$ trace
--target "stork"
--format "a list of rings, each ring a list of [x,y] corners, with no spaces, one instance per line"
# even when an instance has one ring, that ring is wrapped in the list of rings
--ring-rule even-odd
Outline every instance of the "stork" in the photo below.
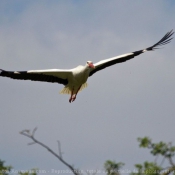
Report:
[[[110,58],[103,60],[100,61],[94,64],[92,61],[87,61],[85,65],[84,66],[80,65],[75,68],[71,69],[53,69],[39,70],[17,71],[8,71],[0,69],[0,76],[7,77],[14,79],[25,80],[40,81],[63,84],[64,86],[60,93],[65,94],[70,94],[69,103],[73,102],[76,98],[78,92],[87,87],[87,79],[97,72],[115,64],[121,63],[129,60],[147,51],[152,51],[159,48],[156,47],[161,46],[167,44],[174,38],[171,37],[174,33],[172,29],[170,32],[166,33],[164,37],[159,41],[155,44],[151,46],[144,49],[125,54]]]

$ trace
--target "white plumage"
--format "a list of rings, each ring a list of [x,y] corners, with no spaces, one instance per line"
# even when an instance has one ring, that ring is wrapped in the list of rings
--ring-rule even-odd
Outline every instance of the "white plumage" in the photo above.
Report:
[[[60,93],[65,94],[71,94],[69,101],[69,102],[73,102],[76,99],[77,93],[87,87],[87,79],[95,73],[107,67],[111,66],[115,64],[124,62],[133,58],[147,51],[153,51],[158,46],[164,45],[170,42],[173,38],[171,38],[174,32],[172,30],[166,34],[161,40],[152,46],[141,50],[125,54],[100,61],[94,64],[93,63],[92,61],[87,61],[87,63],[83,66],[79,66],[73,69],[56,69],[40,70],[18,71],[7,71],[0,69],[0,76],[7,77],[15,79],[27,80],[38,81],[42,81],[54,83],[57,83],[65,85],[65,86],[61,91]]]

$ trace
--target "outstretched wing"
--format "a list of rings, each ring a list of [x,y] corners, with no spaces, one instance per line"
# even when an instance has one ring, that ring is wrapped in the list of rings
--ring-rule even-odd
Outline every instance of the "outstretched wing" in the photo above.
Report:
[[[124,62],[133,58],[136,56],[137,56],[147,51],[153,51],[155,49],[159,49],[156,47],[161,46],[167,44],[174,38],[170,37],[174,34],[173,30],[172,30],[166,34],[161,40],[152,46],[145,49],[144,49],[137,51],[129,53],[115,57],[104,60],[102,60],[94,64],[95,68],[96,69],[92,69],[89,75],[90,76],[97,72],[98,71],[99,71],[107,67],[111,66],[115,64]]]
[[[65,85],[69,84],[68,83],[68,77],[72,74],[71,70],[54,69],[42,70],[38,70],[20,71],[7,71],[0,69],[0,76],[7,77],[14,79],[24,80],[41,81],[53,83],[57,83]]]

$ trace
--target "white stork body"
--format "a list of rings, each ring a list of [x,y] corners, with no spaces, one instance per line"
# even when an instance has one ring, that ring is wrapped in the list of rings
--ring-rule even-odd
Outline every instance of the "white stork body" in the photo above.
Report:
[[[126,54],[111,58],[103,60],[100,61],[94,64],[93,63],[92,61],[86,61],[88,62],[84,65],[86,66],[81,66],[81,65],[73,69],[57,69],[39,70],[19,71],[7,71],[0,69],[0,76],[7,77],[15,79],[27,80],[38,81],[42,81],[54,83],[57,83],[65,85],[65,86],[61,92],[61,93],[66,94],[71,94],[71,96],[69,100],[69,102],[73,102],[76,98],[77,93],[81,90],[87,86],[87,79],[95,73],[107,67],[111,66],[115,64],[124,62],[133,58],[147,51],[153,51],[158,46],[164,45],[168,43],[172,40],[171,36],[172,36],[174,32],[172,30],[166,34],[161,40],[152,46],[145,49],[144,49]]]
[[[87,83],[86,82],[89,76],[89,74],[90,70],[88,65],[83,66],[81,65],[75,68],[70,70],[70,72],[68,72],[64,75],[67,75],[68,84],[62,89],[60,93],[65,94],[71,94],[71,96],[69,100],[69,102],[71,102],[75,100],[76,98],[77,93],[83,89],[87,86]]]

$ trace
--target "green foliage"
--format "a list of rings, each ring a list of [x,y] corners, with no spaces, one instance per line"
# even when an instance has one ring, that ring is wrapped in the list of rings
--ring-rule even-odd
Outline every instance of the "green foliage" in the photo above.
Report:
[[[147,161],[143,163],[143,165],[141,164],[137,164],[135,165],[136,171],[130,174],[133,175],[141,175],[145,174],[150,175],[159,175],[162,169],[162,168],[155,163],[151,162],[147,162]]]
[[[0,175],[10,175],[13,171],[12,170],[12,166],[5,166],[4,164],[5,162],[1,160],[0,161]],[[18,175],[37,175],[37,169],[31,169],[31,170],[24,172],[18,172]]]
[[[121,162],[117,163],[115,161],[107,160],[104,165],[104,167],[107,173],[107,175],[118,175],[119,173],[119,169],[123,167],[124,165],[125,164]]]
[[[143,148],[147,148],[150,149],[150,153],[154,156],[156,156],[156,161],[152,162],[145,161],[143,164],[135,164],[135,170],[130,173],[130,175],[175,175],[175,165],[173,161],[173,159],[175,155],[175,146],[172,146],[172,143],[166,143],[161,141],[157,143],[153,143],[151,139],[149,137],[145,137],[143,138],[138,138],[139,146]],[[104,165],[107,175],[120,175],[122,171],[120,171],[121,169],[124,165],[125,164],[121,162],[117,163],[115,161],[107,160]],[[0,160],[0,175],[10,175],[12,170],[12,167],[10,166],[5,166],[3,161]],[[38,169],[31,169],[31,170],[24,172],[18,172],[17,171],[18,175],[37,175]],[[169,166],[163,167],[163,164],[164,160],[168,160],[169,164]],[[160,164],[158,164],[157,160],[158,156],[162,158],[162,160]]]
[[[10,166],[5,166],[4,164],[5,162],[1,160],[0,161],[0,175],[8,175],[12,167]]]
[[[151,172],[155,171],[154,175],[159,174],[162,172],[162,174],[166,175],[170,174],[174,172],[174,175],[175,175],[175,165],[173,161],[173,158],[175,154],[175,146],[172,146],[172,143],[166,143],[161,141],[157,143],[153,143],[151,139],[149,137],[145,137],[143,138],[138,138],[139,143],[140,142],[139,146],[141,147],[150,149],[150,153],[157,158],[161,156],[162,160],[161,163],[158,167],[157,161],[153,163],[150,163],[146,162],[140,167],[139,167],[141,171],[145,171],[150,173],[146,173],[144,174],[148,174],[152,175],[153,173]],[[164,168],[163,165],[164,160],[168,160],[169,164],[170,164],[169,167]],[[139,170],[137,166],[136,168]],[[149,164],[146,164],[147,163]]]
[[[150,149],[150,153],[154,156],[156,156],[156,158],[154,162],[150,162],[146,161],[142,164],[135,164],[135,170],[130,173],[130,175],[170,175],[171,174],[175,175],[175,165],[173,161],[173,159],[175,155],[175,146],[172,146],[172,143],[166,143],[161,141],[157,143],[153,143],[151,139],[149,137],[146,137],[142,138],[138,138],[139,145],[141,148],[145,148]],[[125,164],[121,163],[117,163],[113,161],[107,160],[104,166],[106,171],[108,175],[119,175],[119,169]],[[163,162],[166,160],[168,160],[169,164],[169,166],[163,167]],[[158,162],[158,158],[160,158],[162,159],[160,165]]]
[[[148,137],[143,137],[145,138],[140,138],[136,139],[139,141],[137,142],[140,142],[139,146],[144,148],[148,148],[151,144],[151,139]]]
[[[151,152],[150,153],[155,156],[160,155],[165,157],[166,158],[173,157],[175,154],[175,146],[171,146],[173,145],[170,143],[166,143],[161,141],[157,143],[153,143],[150,138],[146,137],[142,138],[138,138],[138,140],[140,143],[139,147],[140,145],[140,147],[147,148],[151,149]]]

